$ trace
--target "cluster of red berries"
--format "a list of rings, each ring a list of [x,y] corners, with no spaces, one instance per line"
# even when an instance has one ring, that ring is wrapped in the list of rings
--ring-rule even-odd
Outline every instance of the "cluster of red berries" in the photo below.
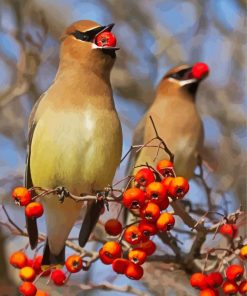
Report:
[[[242,295],[247,295],[247,280],[243,279],[244,272],[244,268],[240,265],[236,264],[232,264],[227,267],[225,271],[225,280],[223,276],[220,272],[213,272],[206,275],[202,273],[195,273],[191,276],[190,280],[191,286],[195,288],[200,289],[200,296],[218,296],[221,290],[225,295],[236,295],[236,293],[240,293]],[[247,246],[244,245],[242,253],[244,253],[247,259]]]
[[[19,269],[19,277],[23,282],[19,288],[20,293],[25,296],[48,296],[48,293],[37,289],[34,283],[33,283],[38,275],[42,276],[46,276],[50,275],[50,277],[54,284],[60,286],[64,284],[66,280],[66,275],[64,271],[60,269],[48,269],[43,271],[41,267],[42,260],[42,256],[38,255],[33,259],[28,258],[23,251],[18,251],[13,253],[10,257],[9,261],[12,266]],[[82,259],[79,255],[70,255],[66,260],[65,265],[68,272],[73,273],[79,272],[83,268],[83,264]]]
[[[147,257],[153,254],[156,249],[156,244],[149,238],[159,232],[171,230],[174,226],[175,222],[174,216],[170,213],[164,212],[170,204],[169,197],[173,200],[183,198],[190,188],[188,182],[184,177],[174,177],[173,163],[167,160],[162,160],[157,165],[156,170],[146,167],[141,168],[134,176],[134,186],[124,192],[122,201],[124,206],[130,210],[134,211],[136,216],[141,219],[127,226],[123,229],[122,225],[118,220],[114,219],[108,220],[105,225],[105,229],[108,234],[115,236],[122,234],[119,242],[115,241],[109,241],[100,249],[99,254],[101,261],[105,264],[111,264],[114,271],[118,273],[123,274],[132,279],[139,280],[143,275],[143,269],[141,265],[146,261]],[[122,238],[131,246],[126,258],[123,258],[123,253],[121,243]]]
[[[38,202],[32,201],[31,193],[27,188],[23,187],[18,187],[14,189],[12,193],[12,196],[16,204],[20,206],[25,206],[25,215],[29,218],[38,218],[42,216],[44,211],[42,204]]]

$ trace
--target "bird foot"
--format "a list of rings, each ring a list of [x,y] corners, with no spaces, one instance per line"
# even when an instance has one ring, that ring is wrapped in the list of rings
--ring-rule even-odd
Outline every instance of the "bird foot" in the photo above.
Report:
[[[64,202],[65,197],[69,197],[70,195],[69,191],[64,187],[62,186],[56,188],[56,193],[58,196],[59,202],[62,203]]]
[[[109,211],[109,203],[107,199],[108,193],[107,191],[100,191],[96,193],[97,200],[95,201],[98,202],[99,202],[105,205],[107,210]]]

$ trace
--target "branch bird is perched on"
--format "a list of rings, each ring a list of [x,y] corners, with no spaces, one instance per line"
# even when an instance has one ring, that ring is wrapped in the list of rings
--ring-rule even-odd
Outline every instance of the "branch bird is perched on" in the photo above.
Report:
[[[116,57],[115,51],[116,47],[109,46],[106,41],[103,47],[97,46],[95,39],[103,32],[110,32],[114,25],[102,26],[92,21],[77,21],[65,30],[61,40],[59,68],[54,81],[47,91],[42,95],[32,110],[29,123],[29,140],[26,171],[26,188],[37,186],[48,188],[55,188],[59,186],[64,186],[71,192],[77,195],[84,193],[93,194],[103,189],[112,182],[116,170],[119,164],[122,150],[122,132],[120,122],[115,108],[110,81],[110,73]],[[66,198],[63,203],[59,202],[57,195],[49,195],[41,200],[44,204],[48,237],[44,251],[43,264],[58,264],[64,262],[65,250],[65,242],[75,222],[78,218],[82,204]],[[87,205],[87,210],[84,218],[79,237],[79,243],[81,247],[85,245],[99,217],[102,205],[91,200]],[[36,220],[27,219],[27,227],[32,250],[37,245],[38,235]]]
[[[133,138],[133,145],[140,145],[146,143],[150,140],[155,137],[155,132],[149,117],[152,116],[160,137],[165,141],[169,148],[175,156],[175,170],[177,175],[185,177],[189,179],[192,177],[197,162],[197,158],[203,146],[203,126],[195,105],[195,98],[199,83],[208,75],[208,66],[202,63],[196,63],[193,67],[186,65],[182,65],[174,68],[167,72],[158,85],[156,95],[153,103],[141,120],[135,130]],[[153,162],[158,148],[144,148],[137,155],[134,151],[131,154],[129,167],[148,164],[155,166],[157,162],[168,157],[164,151],[160,150],[155,163]],[[152,145],[159,144],[159,140],[152,142]],[[139,168],[136,168],[133,173],[135,173]]]

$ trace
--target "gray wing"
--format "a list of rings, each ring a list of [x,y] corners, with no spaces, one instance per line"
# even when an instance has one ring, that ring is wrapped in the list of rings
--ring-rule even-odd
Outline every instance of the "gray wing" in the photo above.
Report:
[[[30,169],[30,163],[31,147],[33,135],[35,131],[35,128],[37,123],[35,119],[35,114],[39,104],[44,95],[42,95],[37,101],[34,106],[31,112],[29,120],[29,131],[28,135],[27,152],[26,161],[25,182],[25,188],[29,188],[33,187],[32,179]],[[30,243],[31,249],[33,249],[37,246],[38,240],[38,233],[37,222],[35,218],[31,219],[26,217],[26,225]]]

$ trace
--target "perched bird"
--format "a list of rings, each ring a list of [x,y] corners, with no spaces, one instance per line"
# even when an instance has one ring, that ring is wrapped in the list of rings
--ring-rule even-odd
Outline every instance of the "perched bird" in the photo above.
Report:
[[[175,156],[175,170],[178,176],[183,176],[189,179],[193,176],[194,169],[197,163],[197,157],[201,150],[203,145],[203,128],[201,120],[196,108],[195,99],[199,83],[208,75],[208,68],[206,64],[202,63],[197,63],[192,67],[185,65],[178,66],[168,71],[162,79],[158,86],[155,98],[152,104],[143,117],[135,130],[133,138],[133,145],[140,145],[145,143],[155,137],[155,132],[150,119],[152,117],[160,137],[164,140],[168,147]],[[162,150],[160,150],[157,159],[153,162],[158,148],[152,148],[148,147],[141,150],[138,154],[134,152],[131,153],[130,167],[146,164],[147,163],[154,166],[159,160],[168,159],[168,155]],[[159,145],[159,140],[154,140],[151,145]],[[138,169],[136,167],[134,174]]]
[[[54,81],[47,91],[38,100],[32,111],[29,122],[29,135],[26,172],[26,188],[37,186],[52,189],[62,185],[70,192],[78,196],[83,193],[93,194],[103,189],[112,182],[116,170],[120,162],[122,147],[122,132],[120,122],[114,104],[110,79],[110,75],[116,56],[115,52],[117,48],[108,42],[106,37],[101,43],[100,47],[95,40],[103,33],[112,31],[113,24],[106,26],[102,26],[93,21],[83,20],[74,23],[66,29],[61,39],[60,58],[59,67]],[[40,198],[44,204],[48,237],[44,251],[43,264],[58,264],[64,262],[65,250],[65,242],[75,222],[78,218],[83,202],[78,203],[66,197],[63,202],[59,202],[58,196],[54,194]],[[85,245],[99,217],[102,206],[100,202],[91,201],[86,203],[87,209],[79,236],[80,247]],[[36,248],[38,235],[36,220],[27,219],[27,226],[31,247]]]

